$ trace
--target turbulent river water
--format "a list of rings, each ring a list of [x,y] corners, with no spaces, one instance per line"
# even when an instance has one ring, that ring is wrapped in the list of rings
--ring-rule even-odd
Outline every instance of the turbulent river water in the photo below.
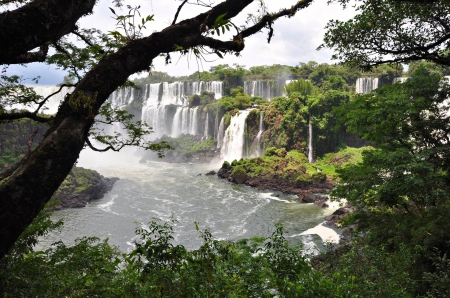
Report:
[[[167,221],[172,216],[178,221],[174,228],[174,243],[181,244],[190,249],[198,248],[202,242],[193,222],[198,222],[200,229],[209,228],[216,239],[228,239],[233,240],[255,236],[269,236],[274,230],[275,223],[280,222],[284,224],[287,238],[294,242],[300,241],[310,248],[320,246],[321,239],[338,240],[336,232],[321,225],[325,216],[331,214],[338,206],[323,209],[311,204],[300,204],[295,196],[284,195],[266,191],[262,191],[242,185],[234,185],[223,179],[219,179],[216,175],[204,176],[209,170],[219,170],[219,164],[175,164],[162,161],[158,162],[138,163],[139,158],[131,154],[88,154],[82,152],[78,166],[96,170],[104,176],[120,178],[109,193],[99,200],[91,202],[85,208],[61,210],[53,213],[53,219],[64,219],[64,225],[61,233],[52,233],[43,240],[42,244],[45,248],[60,239],[67,243],[72,243],[76,237],[87,236],[108,237],[110,243],[118,246],[124,251],[131,249],[136,227],[141,223],[145,225],[154,217]]]

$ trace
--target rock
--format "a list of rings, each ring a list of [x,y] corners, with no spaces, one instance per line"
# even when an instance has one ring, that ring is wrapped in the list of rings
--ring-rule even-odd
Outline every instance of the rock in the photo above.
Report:
[[[232,172],[228,169],[222,168],[217,172],[217,176],[221,178],[226,178],[230,177],[231,173]]]
[[[238,184],[242,184],[246,182],[249,178],[246,173],[242,172],[237,172],[236,174],[235,172],[233,179],[235,180],[232,180]]]
[[[196,175],[198,176],[202,176],[202,174],[200,173],[198,174]]]
[[[213,170],[205,174],[207,176],[214,175],[218,174]]]
[[[315,201],[314,204],[322,208],[325,208],[330,206],[324,202],[326,201],[322,200],[318,200],[320,201]]]
[[[301,198],[299,194],[299,198],[301,203],[313,203],[315,202],[314,198],[309,196],[310,195],[305,196],[301,196]]]
[[[55,193],[55,197],[59,202],[61,208],[72,208],[85,207],[89,201],[96,200],[102,198],[104,194],[111,190],[114,184],[120,178],[107,178],[94,171],[76,167],[75,166],[60,187]]]
[[[334,214],[325,217],[326,224],[332,226],[337,226],[340,219],[341,219],[347,216],[352,212],[353,212],[353,208],[351,207],[342,207],[338,209],[333,213]]]

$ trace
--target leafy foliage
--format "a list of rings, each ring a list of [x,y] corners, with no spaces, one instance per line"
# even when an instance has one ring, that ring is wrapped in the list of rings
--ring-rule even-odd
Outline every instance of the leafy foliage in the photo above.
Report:
[[[445,65],[450,65],[448,53],[449,14],[450,4],[448,0],[428,1],[385,1],[381,0],[371,1],[358,1],[356,9],[359,13],[353,19],[346,21],[331,20],[326,27],[327,31],[324,38],[324,44],[318,48],[332,48],[335,52],[332,58],[347,62],[357,67],[368,67],[388,62],[405,62],[426,59]],[[348,1],[341,1],[346,5]]]
[[[81,297],[90,296],[129,297],[271,297],[275,295],[284,297],[343,297],[348,289],[344,286],[336,286],[331,280],[323,278],[319,272],[312,269],[300,246],[288,244],[281,224],[277,224],[271,236],[266,238],[241,239],[235,242],[214,239],[208,230],[200,231],[197,222],[195,226],[204,242],[198,249],[189,251],[181,245],[174,245],[172,235],[174,222],[160,223],[154,220],[145,227],[136,229],[139,238],[135,243],[135,249],[129,253],[122,255],[105,241],[101,242],[94,238],[81,238],[72,246],[67,246],[60,242],[55,243],[52,247],[44,251],[29,250],[26,254],[9,254],[0,267],[1,292],[7,296],[24,296],[37,295]]]
[[[357,237],[346,250],[341,251],[339,260],[330,260],[334,274],[344,271],[350,272],[361,280],[356,283],[367,283],[368,292],[362,295],[367,295],[381,284],[397,285],[402,291],[388,290],[387,296],[395,293],[404,296],[447,297],[449,288],[445,282],[448,271],[448,263],[446,257],[450,251],[449,236],[442,232],[448,228],[449,201],[448,174],[449,161],[448,144],[448,128],[449,114],[448,95],[450,91],[448,83],[441,76],[422,67],[418,67],[406,82],[377,89],[370,94],[357,96],[354,100],[339,108],[337,112],[350,129],[374,145],[375,149],[363,152],[362,162],[338,170],[341,182],[333,192],[336,197],[345,197],[357,210],[344,220],[345,225],[357,224]],[[355,261],[363,266],[361,271],[354,265]],[[363,272],[368,266],[373,267],[373,271]],[[348,260],[354,260],[351,266]],[[376,276],[371,274],[378,272]]]
[[[345,148],[335,153],[326,154],[323,159],[319,158],[314,164],[310,164],[306,156],[302,153],[294,150],[287,152],[285,148],[281,148],[269,147],[261,157],[236,160],[232,161],[231,165],[233,168],[232,176],[239,173],[244,174],[248,177],[261,177],[270,179],[274,177],[290,182],[294,184],[299,183],[312,183],[323,182],[327,178],[333,178],[336,173],[336,169],[345,165],[357,163],[361,160],[361,153],[365,148],[355,149],[357,148]],[[224,164],[225,169],[230,168],[230,164]]]
[[[445,204],[449,194],[448,183],[449,154],[448,149],[448,112],[447,95],[450,91],[449,85],[438,76],[427,76],[422,69],[403,84],[383,87],[370,95],[360,96],[350,103],[339,108],[339,114],[343,116],[349,129],[358,134],[368,141],[376,145],[378,149],[364,153],[364,163],[354,166],[340,173],[347,186],[341,185],[337,191],[337,195],[348,198],[354,205],[373,206],[382,205],[388,207],[402,207],[406,209],[417,208],[421,210],[428,206],[438,206]]]

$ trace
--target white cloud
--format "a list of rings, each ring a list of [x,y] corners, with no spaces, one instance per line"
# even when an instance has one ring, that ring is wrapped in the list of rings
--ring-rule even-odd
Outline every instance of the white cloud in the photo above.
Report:
[[[208,70],[212,66],[219,64],[231,64],[236,63],[249,67],[259,65],[281,64],[296,65],[300,62],[306,62],[312,60],[322,63],[330,62],[331,54],[330,50],[315,51],[322,41],[325,24],[331,19],[347,20],[355,13],[349,10],[344,10],[337,4],[332,4],[328,6],[326,0],[314,1],[310,7],[298,12],[296,16],[289,19],[285,18],[274,23],[275,34],[270,44],[266,44],[267,31],[246,39],[246,46],[240,57],[228,56],[223,59],[213,56],[207,58],[210,62],[201,62],[200,70]],[[171,24],[180,1],[167,0],[161,1],[128,0],[129,5],[141,5],[141,15],[146,16],[150,14],[155,14],[155,21],[150,24],[145,33],[149,34],[154,31],[159,31]],[[101,0],[95,7],[94,14],[81,19],[80,23],[82,27],[95,27],[105,31],[113,30],[115,25],[112,15],[108,7],[112,6],[111,1]],[[178,57],[173,53],[172,58],[172,64],[166,66],[163,58],[157,58],[154,62],[155,70],[163,71],[175,76],[191,74],[198,69],[197,61],[183,56],[177,64]],[[41,82],[47,84],[56,84],[62,81],[63,73],[51,67],[34,64],[25,69],[15,66],[10,67],[8,73],[22,73],[27,76],[32,73],[42,76]],[[275,12],[284,7],[288,7],[297,1],[294,0],[267,0],[269,12]],[[194,16],[207,9],[203,7],[189,5],[184,7],[178,19],[179,20]],[[248,13],[256,13],[257,5],[253,4],[245,9],[236,20],[242,23]],[[119,14],[127,14],[126,7],[123,11],[115,10]]]

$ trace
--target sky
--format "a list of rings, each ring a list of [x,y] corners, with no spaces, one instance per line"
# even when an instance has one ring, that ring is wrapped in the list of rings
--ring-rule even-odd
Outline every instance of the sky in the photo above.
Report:
[[[164,57],[157,58],[154,62],[154,70],[165,72],[173,76],[179,76],[191,74],[196,71],[207,71],[213,66],[220,64],[227,64],[232,65],[236,63],[248,67],[260,65],[285,64],[294,66],[301,62],[315,61],[321,63],[336,63],[331,60],[332,51],[328,49],[317,51],[317,47],[321,44],[327,22],[332,19],[347,20],[356,13],[350,9],[345,10],[337,3],[327,4],[327,0],[316,0],[307,8],[300,11],[292,18],[282,18],[275,22],[274,29],[274,35],[270,44],[267,43],[267,32],[265,31],[246,39],[245,48],[239,58],[233,55],[225,56],[223,60],[214,55],[208,56],[205,61],[199,61],[185,56],[180,58],[177,54],[172,54],[172,63],[165,66]],[[154,15],[154,20],[148,26],[144,33],[148,35],[155,31],[159,31],[171,24],[180,0],[125,0],[125,4],[133,6],[140,5],[141,16]],[[28,79],[40,76],[39,85],[55,85],[62,82],[65,72],[43,63],[33,63],[26,66],[10,66],[7,70],[7,75],[18,75]],[[108,7],[115,7],[111,0],[100,0],[97,4],[92,15],[82,18],[79,22],[79,27],[90,28],[98,28],[105,32],[115,30],[115,22]],[[295,3],[295,0],[265,0],[269,12],[276,12],[283,7],[288,7]],[[193,5],[184,5],[178,20],[192,17],[208,9]],[[237,25],[241,25],[249,13],[255,14],[258,8],[256,4],[252,4],[243,11],[233,22]],[[117,14],[127,14],[127,9],[114,8]],[[26,84],[32,84],[32,80],[26,80]],[[139,76],[147,76],[146,72]],[[215,0],[216,5],[221,0]]]

